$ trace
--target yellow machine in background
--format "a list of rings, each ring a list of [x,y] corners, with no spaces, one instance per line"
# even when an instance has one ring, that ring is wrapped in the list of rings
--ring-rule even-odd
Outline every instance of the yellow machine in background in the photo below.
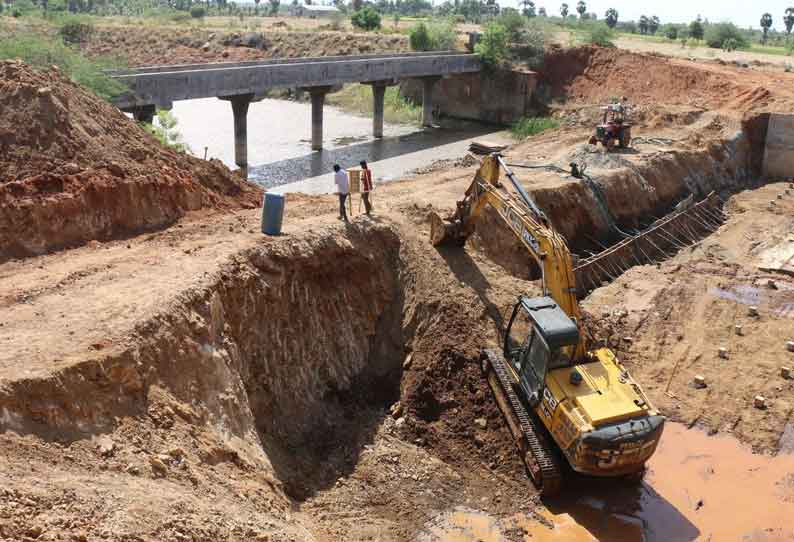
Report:
[[[660,439],[665,419],[651,405],[643,391],[608,348],[589,349],[581,322],[572,257],[564,238],[553,229],[544,213],[537,207],[497,153],[486,157],[453,216],[445,222],[437,215],[431,216],[431,239],[434,245],[451,244],[462,246],[472,233],[486,205],[491,205],[527,249],[542,271],[543,297],[534,298],[520,295],[504,334],[502,351],[485,350],[482,357],[483,369],[500,408],[518,445],[531,477],[545,496],[560,492],[562,485],[561,455],[579,473],[598,476],[641,476]],[[518,196],[511,194],[499,183],[500,167],[504,169]]]

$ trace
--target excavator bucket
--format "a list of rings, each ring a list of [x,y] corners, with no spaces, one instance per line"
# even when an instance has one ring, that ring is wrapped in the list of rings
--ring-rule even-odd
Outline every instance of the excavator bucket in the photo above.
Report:
[[[429,215],[430,229],[430,237],[431,243],[435,246],[457,246],[459,247],[464,245],[467,237],[463,232],[463,224],[459,221],[449,222],[444,220],[438,213],[431,211]]]
[[[693,204],[691,199],[686,201],[670,214],[654,223],[638,234],[629,236],[599,253],[580,260],[574,269],[578,293],[582,297],[605,282],[611,281],[634,265],[655,263],[669,257],[678,250],[690,245],[719,228],[725,219],[721,207],[721,201],[718,195],[713,192],[700,202]]]

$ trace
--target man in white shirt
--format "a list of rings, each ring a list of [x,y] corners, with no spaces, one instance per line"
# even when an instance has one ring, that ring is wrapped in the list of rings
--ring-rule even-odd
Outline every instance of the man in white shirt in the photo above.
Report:
[[[339,165],[335,164],[333,167],[334,175],[334,181],[337,187],[337,193],[339,197],[340,213],[339,219],[347,222],[348,220],[345,207],[345,203],[349,193],[349,180],[346,171],[341,169]]]

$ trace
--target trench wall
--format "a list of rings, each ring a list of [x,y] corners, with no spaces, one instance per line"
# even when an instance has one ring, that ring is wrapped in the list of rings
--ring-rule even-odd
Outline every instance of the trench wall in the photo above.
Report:
[[[746,132],[737,132],[733,138],[715,142],[703,150],[673,150],[655,155],[640,166],[618,169],[594,176],[604,195],[609,209],[619,227],[626,229],[640,229],[670,211],[677,203],[692,193],[697,201],[712,191],[727,193],[758,185],[760,176],[757,166],[755,145]],[[599,252],[601,245],[615,240],[615,235],[592,190],[581,181],[573,180],[557,187],[530,190],[532,197],[566,239],[574,252],[588,251]],[[495,261],[517,276],[525,278],[536,278],[538,274],[525,249],[502,225],[500,217],[489,206],[482,217],[486,225],[478,229],[473,241]]]
[[[124,348],[72,365],[46,378],[0,382],[0,429],[68,441],[114,429],[119,417],[151,415],[155,400],[164,394],[170,397],[176,414],[190,423],[210,426],[242,457],[263,469],[271,468],[265,441],[271,439],[287,446],[304,440],[316,425],[324,423],[324,399],[329,393],[350,388],[362,374],[382,375],[401,367],[402,356],[399,240],[395,231],[386,226],[351,226],[344,235],[333,231],[270,243],[237,255],[206,283],[164,304],[163,312],[138,326]]]

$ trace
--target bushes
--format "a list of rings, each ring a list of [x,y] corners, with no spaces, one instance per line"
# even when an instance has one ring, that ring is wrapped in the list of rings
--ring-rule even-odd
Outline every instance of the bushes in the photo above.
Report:
[[[190,148],[182,140],[181,134],[177,130],[178,119],[169,111],[165,110],[159,110],[156,116],[156,123],[150,124],[145,124],[144,128],[152,135],[163,145],[171,148],[179,152],[189,152]]]
[[[512,125],[510,129],[513,136],[518,139],[523,139],[540,133],[546,130],[558,128],[560,124],[558,120],[548,117],[535,117],[531,118],[525,117]]]
[[[487,66],[493,67],[502,64],[508,57],[508,52],[507,43],[508,37],[507,30],[501,25],[495,22],[491,22],[486,25],[485,30],[480,40],[475,46],[475,52],[479,55],[482,62]]]
[[[126,87],[122,84],[106,75],[102,69],[115,67],[109,61],[95,60],[89,60],[65,45],[62,41],[36,35],[17,34],[12,38],[0,39],[0,59],[14,59],[18,58],[35,67],[46,69],[53,65],[58,66],[62,72],[74,81],[86,87],[102,98],[108,100],[124,91]]]
[[[355,11],[351,17],[351,22],[355,27],[367,30],[373,30],[381,27],[381,17],[379,13],[371,7],[367,6],[359,10]]]
[[[190,9],[190,16],[193,18],[199,19],[206,16],[206,10],[204,6],[200,5],[193,5]]]
[[[742,31],[733,24],[725,22],[708,25],[705,32],[705,42],[709,47],[714,48],[731,50],[748,47],[749,43]]]
[[[664,36],[668,39],[674,41],[678,39],[678,27],[673,24],[667,24],[662,27],[661,31]]]
[[[589,25],[581,39],[584,43],[604,47],[614,47],[613,41],[615,34],[605,23],[601,22]]]
[[[93,25],[88,18],[75,16],[70,16],[64,18],[59,29],[59,34],[64,42],[68,44],[77,44],[85,42],[91,35],[94,31]]]
[[[517,41],[520,33],[526,23],[526,19],[514,9],[508,8],[503,9],[501,14],[494,19],[496,23],[500,24],[507,32],[509,41]]]
[[[485,26],[485,30],[479,41],[475,46],[475,53],[479,54],[483,62],[488,66],[496,66],[508,60],[521,61],[533,66],[540,64],[543,58],[547,38],[546,27],[544,23],[535,19],[528,21],[522,17],[520,27],[514,25],[513,17],[503,19],[497,18]],[[510,30],[499,21],[507,21],[511,26]]]
[[[411,48],[416,51],[437,51],[450,50],[454,49],[457,38],[453,23],[449,21],[435,21],[428,24],[421,22],[409,30],[409,39]]]

